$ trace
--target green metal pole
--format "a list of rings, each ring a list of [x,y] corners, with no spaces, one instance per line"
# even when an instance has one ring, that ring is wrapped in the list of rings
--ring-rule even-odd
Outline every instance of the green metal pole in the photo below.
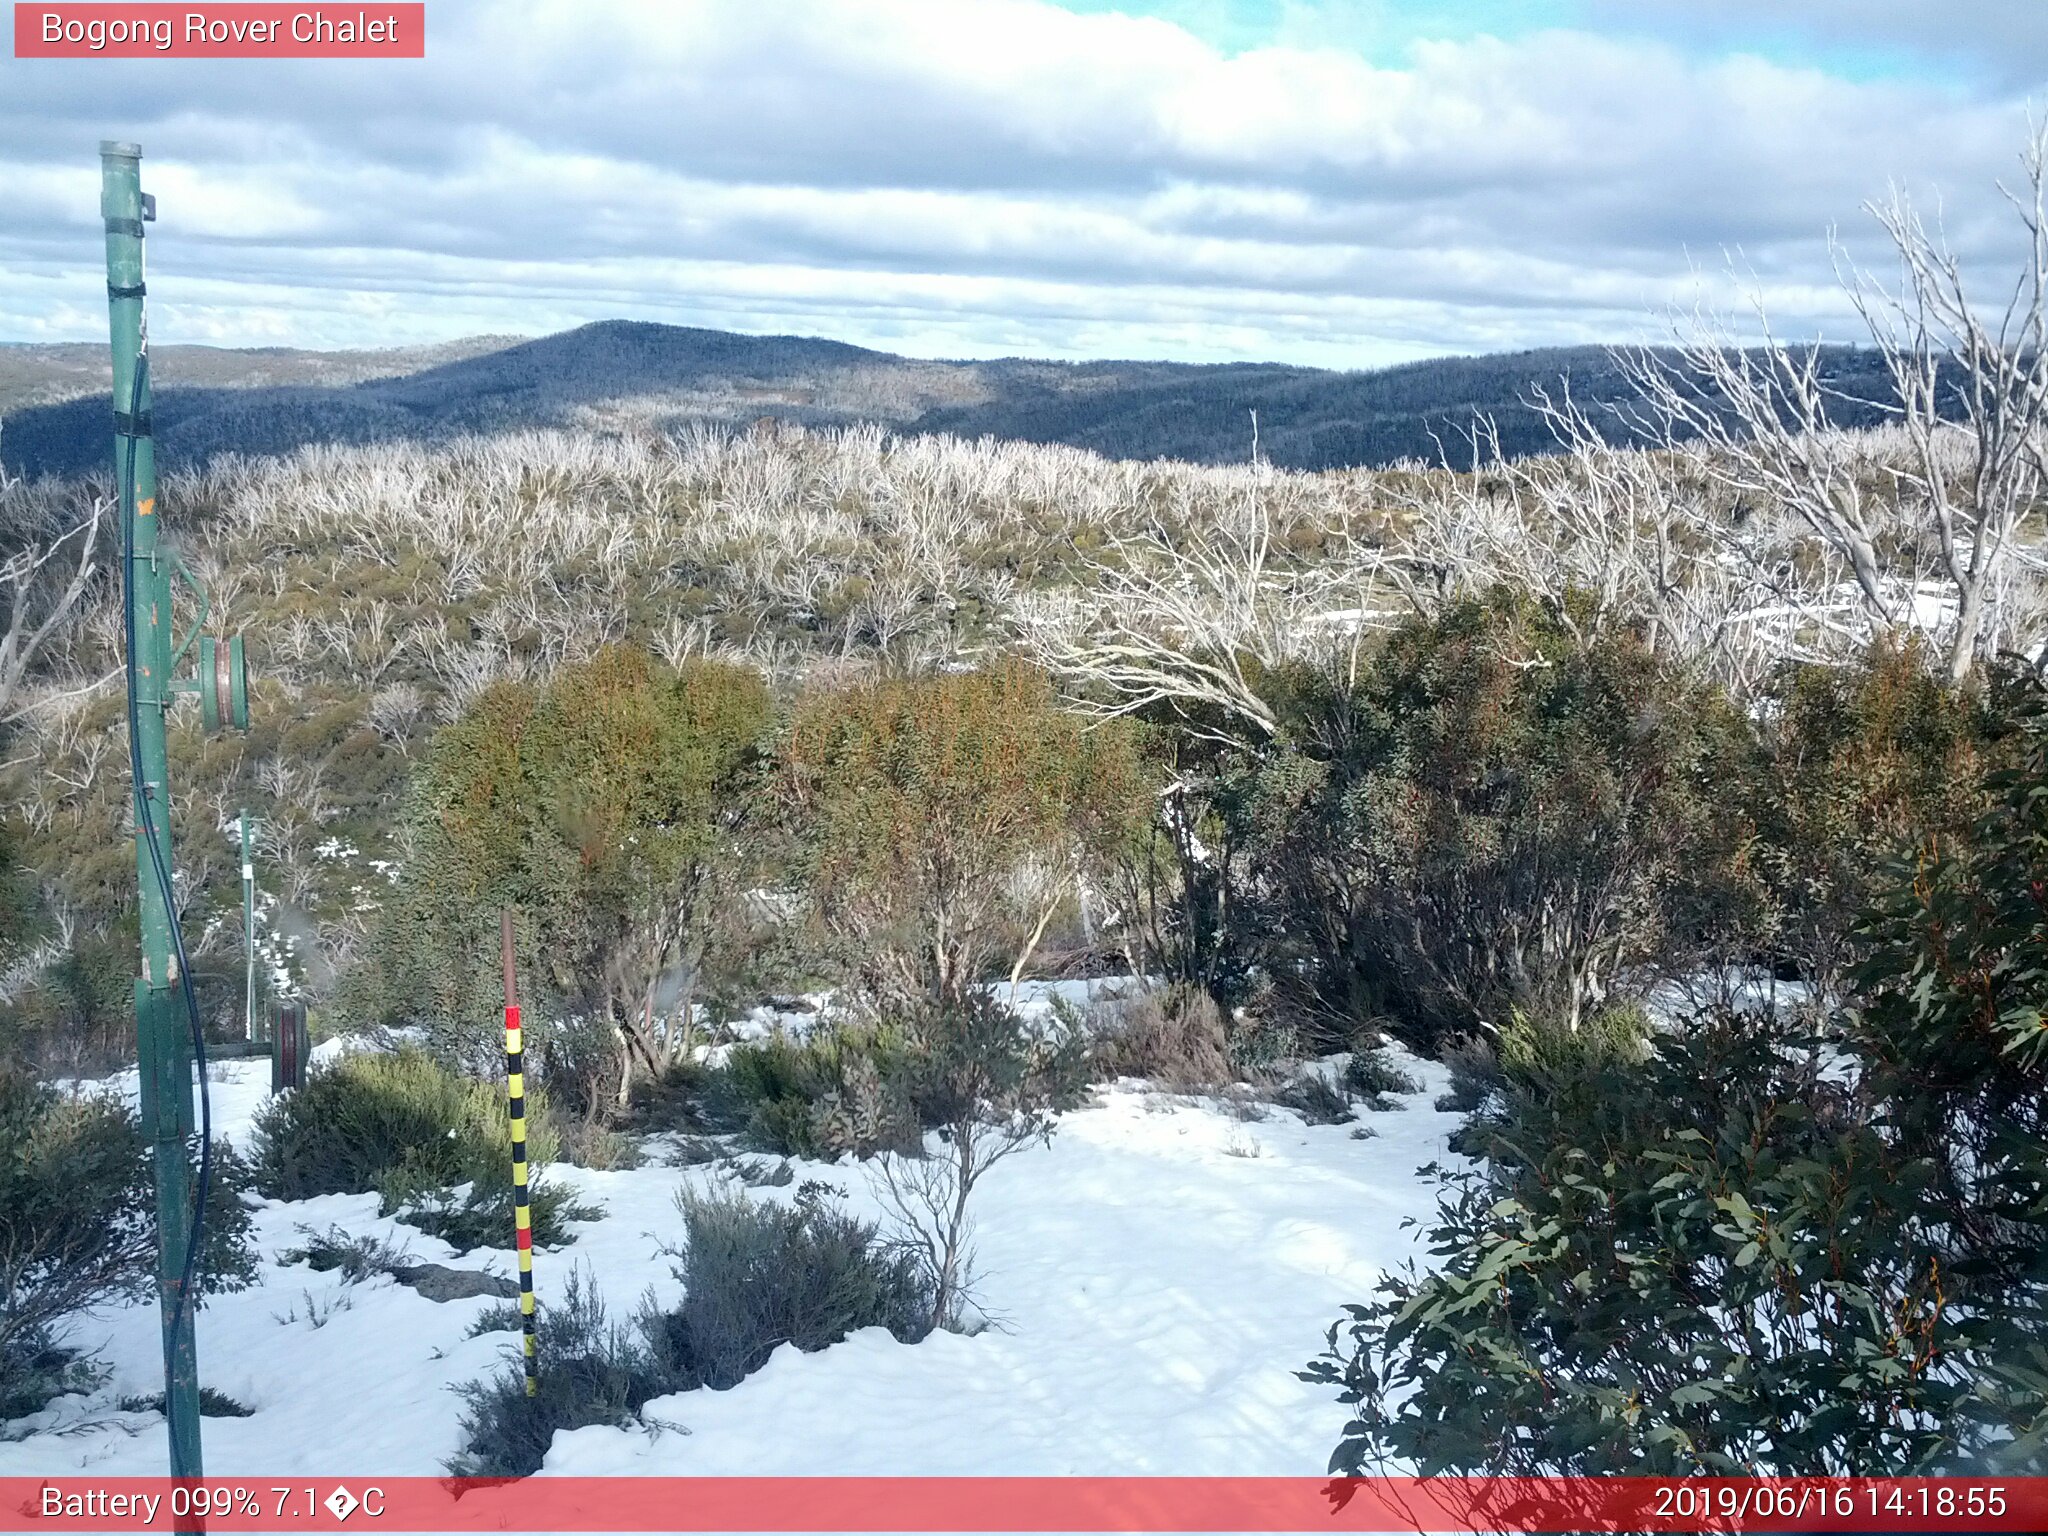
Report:
[[[136,986],[141,1118],[152,1151],[158,1230],[157,1270],[165,1366],[170,1475],[197,1479],[202,1473],[193,1305],[181,1293],[197,1185],[186,1146],[193,1129],[192,1064],[187,1015],[181,1001],[170,906],[165,891],[173,861],[165,721],[174,699],[169,673],[172,656],[170,561],[160,553],[144,307],[143,221],[146,207],[139,183],[140,147],[103,141],[101,149],[113,378],[115,478],[128,565],[128,618],[134,651],[130,680],[136,773],[133,791],[143,970]]]

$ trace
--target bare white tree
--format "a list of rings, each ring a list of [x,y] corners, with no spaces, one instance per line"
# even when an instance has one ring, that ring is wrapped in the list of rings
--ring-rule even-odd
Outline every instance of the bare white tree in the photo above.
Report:
[[[1873,456],[1870,440],[1832,426],[1845,397],[1830,384],[1821,347],[1788,345],[1775,335],[1759,299],[1754,316],[1761,343],[1745,348],[1717,318],[1697,313],[1677,332],[1675,358],[1642,349],[1620,358],[1651,422],[1667,443],[1691,436],[1709,449],[1703,461],[1744,510],[1775,507],[1792,513],[1850,573],[1869,629],[1882,633],[1922,624],[1915,604],[1931,563],[1944,595],[1949,677],[1960,682],[1995,639],[1985,624],[2008,577],[2016,533],[2048,482],[2048,265],[2048,127],[2035,130],[2022,157],[2026,177],[2019,192],[2000,186],[2026,233],[2026,259],[2000,305],[1979,306],[1938,222],[1930,227],[1901,192],[1869,208],[1898,254],[1900,281],[1889,291],[1839,258],[1852,299],[1885,366],[1895,398],[1871,403],[1894,419],[1906,451],[1895,464]]]
[[[1042,663],[1072,686],[1081,709],[1103,716],[1127,714],[1158,703],[1176,709],[1197,733],[1228,740],[1229,729],[1210,723],[1218,715],[1267,738],[1278,728],[1271,706],[1259,691],[1260,674],[1311,644],[1345,573],[1329,564],[1279,569],[1273,558],[1274,520],[1254,481],[1225,513],[1210,520],[1185,514],[1171,524],[1156,518],[1139,534],[1117,537],[1090,559],[1078,591],[1026,607],[1018,616],[1023,641]]]
[[[20,481],[0,469],[0,616],[0,725],[15,717],[14,699],[33,661],[66,620],[80,606],[98,571],[98,538],[108,505],[96,497],[83,515],[50,533],[32,528],[30,509],[23,504]]]
[[[1665,446],[1674,448],[1687,437],[1705,446],[1702,462],[1731,498],[1734,519],[1782,510],[1796,516],[1850,571],[1872,628],[1888,633],[1901,623],[1905,600],[1893,568],[1899,524],[1895,502],[1887,502],[1871,475],[1869,457],[1854,436],[1835,429],[1829,412],[1836,399],[1824,375],[1820,345],[1798,347],[1779,340],[1759,299],[1754,313],[1762,344],[1745,348],[1721,318],[1697,311],[1678,335],[1672,358],[1646,348],[1617,355]]]
[[[1956,682],[1967,676],[1984,642],[1987,612],[2022,518],[2039,506],[2048,474],[2048,216],[2048,122],[2035,130],[2022,156],[2025,177],[2018,190],[1999,185],[2026,232],[2026,259],[2001,304],[1977,305],[1938,218],[1931,228],[1901,191],[1871,209],[1899,254],[1899,282],[1889,291],[1856,273],[1849,284],[1858,309],[1884,358],[1898,401],[1898,418],[1911,450],[1899,476],[1903,494],[1933,528],[1940,567],[1954,591],[1956,609],[1949,636],[1949,674]]]

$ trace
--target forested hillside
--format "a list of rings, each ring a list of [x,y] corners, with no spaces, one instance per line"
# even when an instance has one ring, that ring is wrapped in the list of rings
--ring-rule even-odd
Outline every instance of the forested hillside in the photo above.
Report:
[[[1507,453],[1543,451],[1553,445],[1529,397],[1568,381],[1576,398],[1594,409],[1630,398],[1622,373],[1604,348],[1584,347],[1434,360],[1374,371],[1340,372],[1276,364],[1189,365],[1153,362],[919,361],[816,338],[775,338],[614,320],[527,342],[484,339],[414,352],[334,354],[170,348],[159,358],[153,413],[164,463],[193,465],[225,452],[280,454],[306,444],[435,440],[460,433],[538,427],[674,426],[689,421],[749,422],[767,416],[812,426],[874,423],[909,432],[995,437],[1087,448],[1113,458],[1229,463],[1251,458],[1255,412],[1259,455],[1280,467],[1309,470],[1459,458],[1475,414],[1492,418]],[[0,458],[14,474],[78,474],[98,468],[107,453],[107,401],[75,348],[0,348]],[[1840,424],[1869,425],[1889,389],[1874,354],[1845,347],[1824,354],[1821,373],[1844,397],[1830,411]],[[1610,416],[1606,425],[1627,438],[1626,424]]]

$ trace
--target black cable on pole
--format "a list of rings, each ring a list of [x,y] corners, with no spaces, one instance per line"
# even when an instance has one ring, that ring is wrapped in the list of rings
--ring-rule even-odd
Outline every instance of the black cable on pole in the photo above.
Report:
[[[187,1012],[199,1085],[201,1149],[198,1184],[177,1299],[169,1323],[173,1344],[189,1307],[203,1235],[212,1168],[210,1093],[202,1022],[192,982],[170,873],[157,840],[154,816],[144,779],[139,742],[138,667],[134,618],[133,584],[136,434],[127,433],[121,492],[122,522],[122,572],[128,735],[139,834],[146,843],[162,897],[177,964],[180,993]],[[138,352],[126,417],[133,424],[149,366],[146,338]]]

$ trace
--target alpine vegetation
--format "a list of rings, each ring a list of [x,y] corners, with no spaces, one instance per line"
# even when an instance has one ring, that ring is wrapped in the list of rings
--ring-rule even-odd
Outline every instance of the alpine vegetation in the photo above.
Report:
[[[252,951],[266,996],[311,1004],[322,1041],[304,1083],[266,1099],[244,1061],[217,1064],[224,1131],[203,1273],[235,1373],[217,1388],[264,1423],[278,1338],[376,1353],[358,1431],[408,1472],[865,1470],[876,1424],[921,1471],[979,1471],[991,1444],[1157,1465],[1221,1439],[1274,1472],[1858,1474],[2043,1471],[2048,1450],[2048,683],[2048,137],[2032,142],[2014,200],[2032,262],[1988,310],[1908,204],[1878,211],[1901,260],[1896,285],[1854,280],[1882,387],[1846,426],[1828,353],[1687,323],[1667,348],[1610,357],[1626,399],[1556,382],[1523,402],[1548,451],[1528,454],[1481,416],[1435,460],[1309,472],[837,426],[620,420],[213,457],[164,478],[190,565],[259,654],[248,735],[210,738],[177,721],[179,911],[204,1028],[239,1039]],[[125,1095],[137,921],[106,483],[90,476],[0,482],[0,1411],[27,1439],[93,1427],[138,1394],[127,1328],[87,1328],[147,1281],[140,1134]],[[519,981],[533,1231],[515,1229],[504,1054],[508,971]],[[533,1368],[495,1358],[520,1255],[538,1277]],[[257,822],[247,940],[238,827]]]

